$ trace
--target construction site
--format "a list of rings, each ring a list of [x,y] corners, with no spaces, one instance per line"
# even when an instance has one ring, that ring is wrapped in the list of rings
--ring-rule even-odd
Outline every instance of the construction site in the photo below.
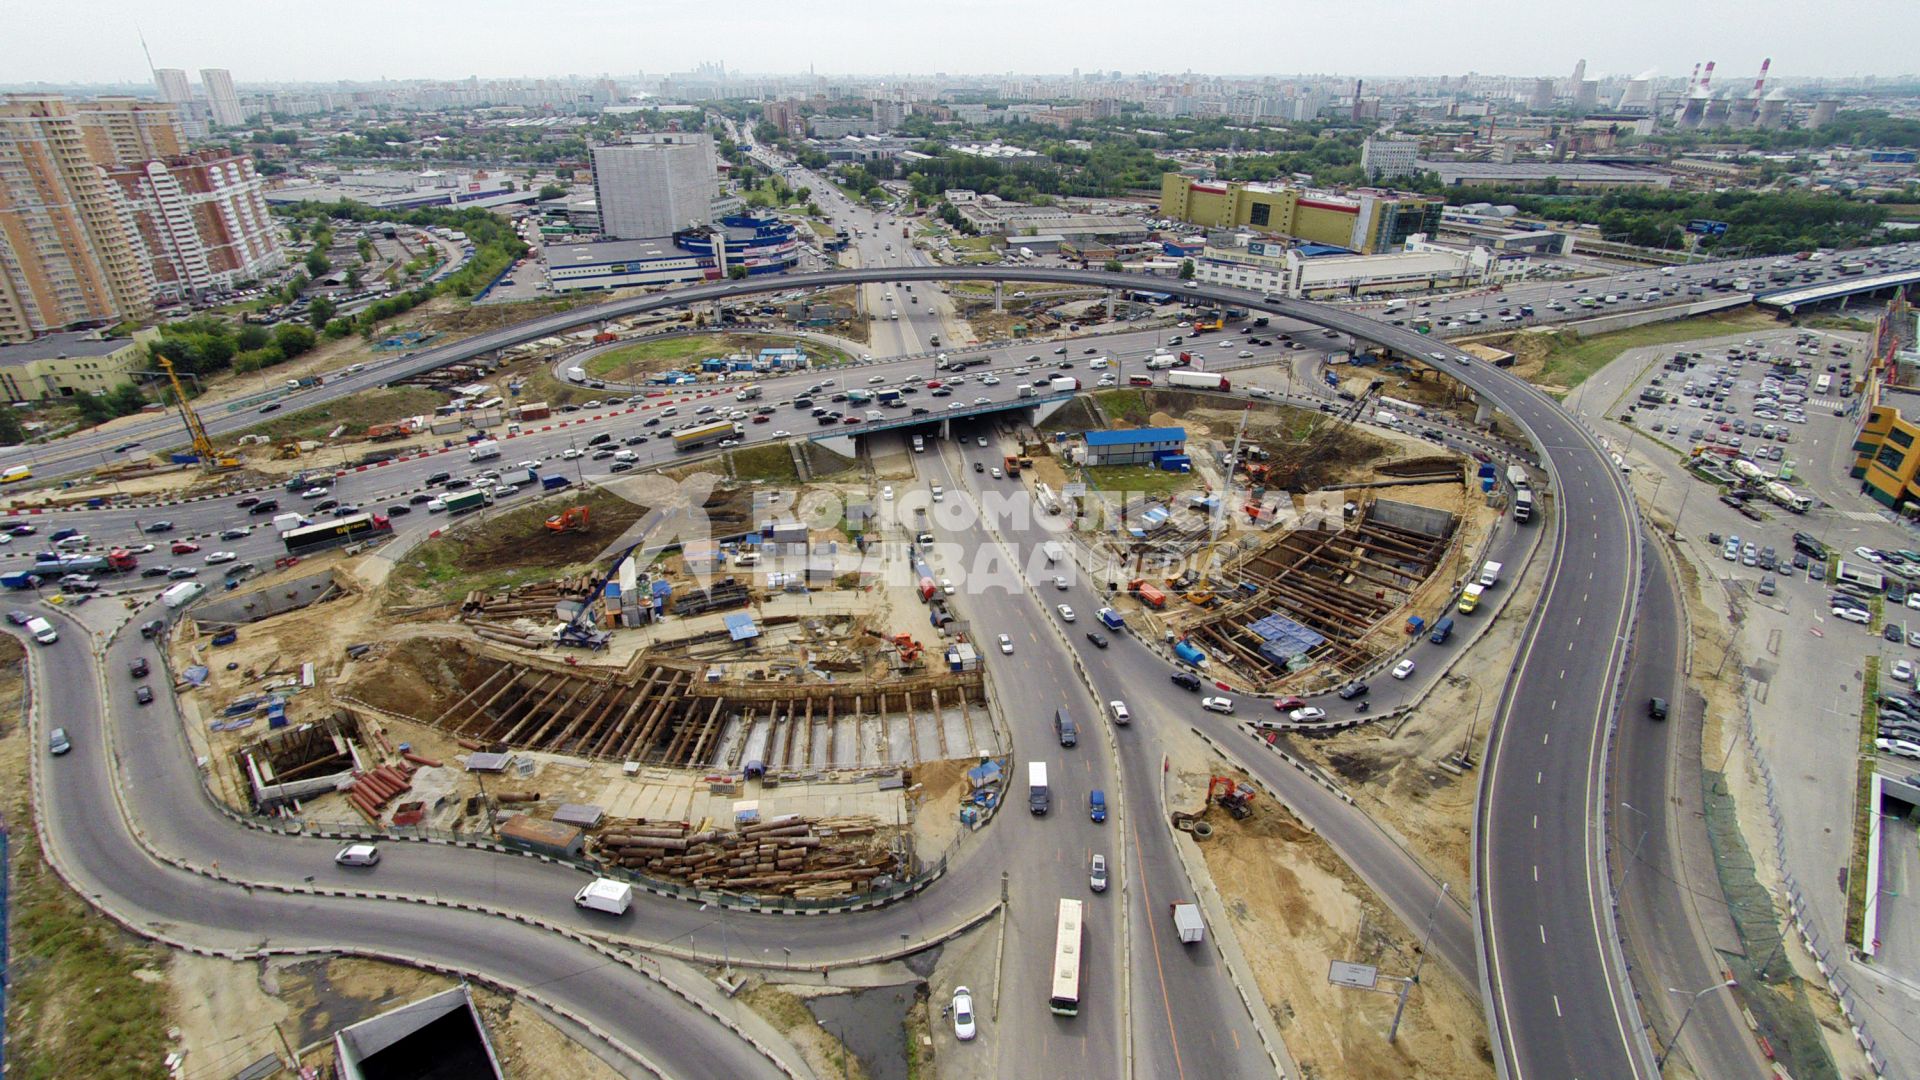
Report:
[[[714,483],[697,507],[714,537],[659,539],[681,484],[646,474],[574,495],[474,514],[409,552],[332,552],[262,576],[193,608],[170,631],[189,734],[208,755],[213,792],[239,810],[266,816],[475,836],[676,883],[799,901],[823,901],[911,881],[999,804],[1008,740],[991,707],[986,676],[966,625],[904,583],[910,538],[870,521],[817,530],[759,508],[746,487]]]
[[[1117,401],[1141,423],[1171,425],[1177,415],[1188,440],[1185,483],[1092,508],[1121,525],[1094,541],[1114,580],[1125,583],[1123,607],[1189,662],[1203,658],[1222,677],[1261,693],[1308,692],[1325,688],[1367,668],[1446,603],[1467,563],[1500,513],[1474,485],[1474,465],[1464,455],[1436,452],[1432,442],[1408,433],[1353,426],[1372,391],[1363,387],[1352,406],[1332,415],[1276,406],[1228,410],[1200,395],[1153,392]],[[1084,516],[1102,496],[1096,488],[1074,508]],[[1048,487],[1048,463],[1032,473],[1037,490]],[[1055,468],[1054,485],[1064,488],[1071,476]]]

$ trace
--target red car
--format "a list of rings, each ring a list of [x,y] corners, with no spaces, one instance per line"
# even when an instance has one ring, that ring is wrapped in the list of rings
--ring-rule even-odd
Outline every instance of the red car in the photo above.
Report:
[[[1305,700],[1295,695],[1274,700],[1273,704],[1276,711],[1284,712],[1306,707]]]
[[[941,380],[936,379],[928,381],[925,385],[927,389],[932,390],[941,388],[942,384]]]
[[[845,425],[856,425],[862,423],[861,417],[849,416],[843,419],[842,423]]]
[[[770,417],[765,415],[755,415],[751,422],[757,424],[762,424],[770,422]]]
[[[201,550],[198,544],[187,541],[176,541],[171,546],[171,554],[180,555],[195,553]]]

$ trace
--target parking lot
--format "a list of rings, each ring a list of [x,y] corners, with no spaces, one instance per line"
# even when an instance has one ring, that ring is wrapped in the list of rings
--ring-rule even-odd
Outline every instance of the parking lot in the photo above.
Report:
[[[1841,378],[1861,365],[1859,334],[1782,329],[1634,351],[1582,389],[1571,404],[1594,421],[1631,419],[1631,427],[1603,426],[1655,521],[1671,524],[1701,577],[1700,594],[1718,625],[1705,632],[1715,639],[1730,625],[1737,635],[1739,690],[1752,714],[1762,751],[1772,766],[1785,843],[1785,870],[1793,875],[1824,946],[1842,940],[1856,779],[1862,766],[1903,777],[1920,766],[1920,591],[1920,535],[1864,495],[1850,476],[1857,398],[1840,393]],[[1906,890],[1915,861],[1897,847],[1913,842],[1912,826],[1903,823],[1885,832],[1880,899],[1889,934],[1906,944],[1920,925],[1920,899]],[[1920,1004],[1920,946],[1889,948],[1872,969],[1846,964],[1849,979],[1871,978]],[[1864,762],[1859,753],[1861,710],[1869,657],[1875,660],[1877,691],[1911,696],[1916,707],[1878,706],[1878,754]],[[1809,499],[1804,513],[1767,497],[1769,482]],[[1726,754],[1725,745],[1706,748],[1713,761]],[[1661,393],[1658,404],[1641,398],[1649,389]]]

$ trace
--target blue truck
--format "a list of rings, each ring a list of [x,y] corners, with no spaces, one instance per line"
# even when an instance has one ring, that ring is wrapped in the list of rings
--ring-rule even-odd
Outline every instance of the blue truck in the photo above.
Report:
[[[877,403],[883,406],[899,406],[902,402],[902,396],[898,389],[888,388],[877,391],[876,396]]]
[[[1110,630],[1118,632],[1124,630],[1125,626],[1123,617],[1115,610],[1109,607],[1103,607],[1098,610],[1097,614],[1100,621]]]
[[[1430,642],[1436,644],[1445,644],[1451,634],[1454,626],[1454,619],[1450,614],[1438,620],[1434,625],[1429,637]]]
[[[540,484],[543,491],[550,491],[571,486],[573,480],[562,475],[549,475],[540,478]]]

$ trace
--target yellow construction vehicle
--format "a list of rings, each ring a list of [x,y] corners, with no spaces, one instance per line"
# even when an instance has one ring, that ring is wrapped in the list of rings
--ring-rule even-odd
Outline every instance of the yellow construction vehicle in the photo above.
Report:
[[[162,355],[155,358],[170,381],[178,407],[188,431],[192,447],[204,468],[227,470],[241,468],[243,461],[232,454],[217,454],[198,416],[190,405],[170,358]]]
[[[298,442],[290,440],[279,444],[276,448],[276,458],[281,459],[299,459],[302,455]]]

